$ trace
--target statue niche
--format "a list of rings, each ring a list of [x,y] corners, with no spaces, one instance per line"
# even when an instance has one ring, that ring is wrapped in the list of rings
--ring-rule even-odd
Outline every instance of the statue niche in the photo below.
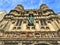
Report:
[[[28,21],[28,26],[33,26],[34,24],[34,18],[33,14],[29,14]]]

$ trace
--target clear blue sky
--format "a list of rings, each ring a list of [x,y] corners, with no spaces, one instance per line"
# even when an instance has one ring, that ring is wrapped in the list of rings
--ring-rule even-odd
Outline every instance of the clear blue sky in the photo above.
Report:
[[[43,4],[47,4],[50,9],[54,10],[55,13],[59,13],[60,11],[60,0],[0,0],[0,12],[2,10],[6,10],[6,12],[9,12],[10,10],[15,8],[17,4],[22,4],[23,5],[25,9],[39,9],[40,5]]]

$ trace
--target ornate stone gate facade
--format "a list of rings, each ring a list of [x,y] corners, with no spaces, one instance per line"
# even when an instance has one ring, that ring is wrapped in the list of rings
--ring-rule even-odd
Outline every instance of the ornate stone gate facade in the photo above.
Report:
[[[49,9],[47,5],[45,4],[43,4],[39,7],[41,8],[37,10],[35,9],[25,10],[23,6],[21,5],[16,5],[18,6],[14,8],[16,9],[11,10],[8,14],[6,14],[2,20],[0,22],[0,45],[60,45],[59,42],[60,44],[60,14],[56,14],[53,10]]]

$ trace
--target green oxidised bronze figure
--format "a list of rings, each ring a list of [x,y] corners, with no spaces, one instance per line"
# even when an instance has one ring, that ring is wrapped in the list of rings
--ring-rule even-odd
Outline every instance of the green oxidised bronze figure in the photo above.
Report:
[[[30,16],[29,14],[28,23],[29,27],[30,25],[34,25],[34,18],[32,14]]]

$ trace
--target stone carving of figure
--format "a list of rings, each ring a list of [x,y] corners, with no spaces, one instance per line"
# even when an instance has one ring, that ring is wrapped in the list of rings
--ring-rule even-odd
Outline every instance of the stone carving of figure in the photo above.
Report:
[[[34,18],[31,14],[28,18],[28,23],[29,27],[30,25],[34,25]]]

